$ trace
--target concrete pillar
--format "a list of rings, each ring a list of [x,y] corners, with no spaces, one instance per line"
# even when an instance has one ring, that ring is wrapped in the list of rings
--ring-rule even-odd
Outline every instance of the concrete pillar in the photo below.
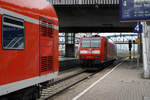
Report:
[[[143,26],[142,40],[143,44],[143,58],[144,72],[144,78],[150,78],[150,59],[149,61],[150,53],[149,51],[150,49],[149,50],[150,45],[149,47],[150,43],[150,34],[149,36],[150,32],[150,28],[149,30],[148,27],[146,23],[147,22],[142,22]]]
[[[79,0],[79,4],[82,4],[82,0]]]
[[[75,57],[75,34],[73,33],[66,33],[65,36],[65,57]]]
[[[143,61],[143,54],[142,41],[142,34],[138,34],[138,38],[140,39],[140,44],[138,44],[138,50],[139,58],[139,62],[142,63]]]

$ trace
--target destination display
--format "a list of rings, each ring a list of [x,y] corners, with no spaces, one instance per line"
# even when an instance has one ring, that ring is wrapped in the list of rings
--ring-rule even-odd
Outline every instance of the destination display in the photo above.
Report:
[[[150,0],[120,0],[120,17],[121,21],[130,21],[134,20],[132,21],[137,20],[150,20]]]

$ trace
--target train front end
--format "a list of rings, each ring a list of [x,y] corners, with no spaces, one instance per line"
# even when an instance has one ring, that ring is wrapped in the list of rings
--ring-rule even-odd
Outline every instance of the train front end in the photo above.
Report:
[[[98,64],[102,63],[101,62],[100,60],[101,52],[101,38],[99,37],[83,37],[85,38],[81,38],[79,45],[79,49],[78,51],[80,63],[85,67],[88,68],[86,67],[90,67],[94,68],[93,65]]]

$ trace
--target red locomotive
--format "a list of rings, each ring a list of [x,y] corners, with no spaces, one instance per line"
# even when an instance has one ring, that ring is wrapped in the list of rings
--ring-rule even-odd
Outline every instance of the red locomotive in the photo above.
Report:
[[[25,100],[25,98],[28,100],[33,100],[38,96],[34,96],[39,94],[39,87],[41,87],[41,83],[46,82],[53,79],[57,76],[58,72],[58,19],[55,11],[52,5],[46,0],[0,0],[0,99],[13,100]]]
[[[114,61],[116,58],[116,49],[115,45],[106,38],[101,36],[102,37],[98,36],[93,36],[95,37],[84,37],[80,39],[79,46],[78,54],[80,62],[84,65],[83,67],[89,70],[95,70],[99,69],[100,66],[92,66],[98,64],[102,64]]]

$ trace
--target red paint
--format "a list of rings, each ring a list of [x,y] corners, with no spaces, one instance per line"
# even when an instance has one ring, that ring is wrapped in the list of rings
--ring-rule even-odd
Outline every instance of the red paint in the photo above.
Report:
[[[111,60],[115,58],[116,56],[116,49],[114,44],[109,42],[107,39],[108,38],[102,37],[97,37],[95,38],[99,38],[101,42],[100,45],[100,47],[96,48],[98,47],[83,47],[81,46],[82,40],[83,38],[80,39],[78,52],[79,60],[99,60],[100,63],[102,63],[108,60]],[[101,52],[98,54],[93,54],[92,51],[95,51],[93,50],[97,50]],[[81,51],[84,50],[88,52],[84,54],[80,53],[80,51]],[[96,37],[90,37],[91,39]],[[86,38],[85,36],[84,38]]]
[[[12,83],[17,81],[21,81],[27,79],[39,76],[40,75],[49,74],[53,72],[58,72],[58,30],[54,29],[52,33],[53,37],[49,38],[50,37],[40,37],[39,26],[40,25],[29,22],[25,21],[25,49],[23,50],[3,50],[2,47],[2,28],[2,20],[1,20],[3,15],[0,14],[0,86],[1,86]],[[0,0],[0,8],[6,9],[9,11],[29,17],[34,19],[39,20],[40,16],[53,21],[51,24],[58,26],[58,19],[55,12],[54,8],[45,0]],[[51,63],[53,66],[52,68],[45,72],[40,72],[40,62],[39,58],[43,56],[52,56],[53,64]]]

